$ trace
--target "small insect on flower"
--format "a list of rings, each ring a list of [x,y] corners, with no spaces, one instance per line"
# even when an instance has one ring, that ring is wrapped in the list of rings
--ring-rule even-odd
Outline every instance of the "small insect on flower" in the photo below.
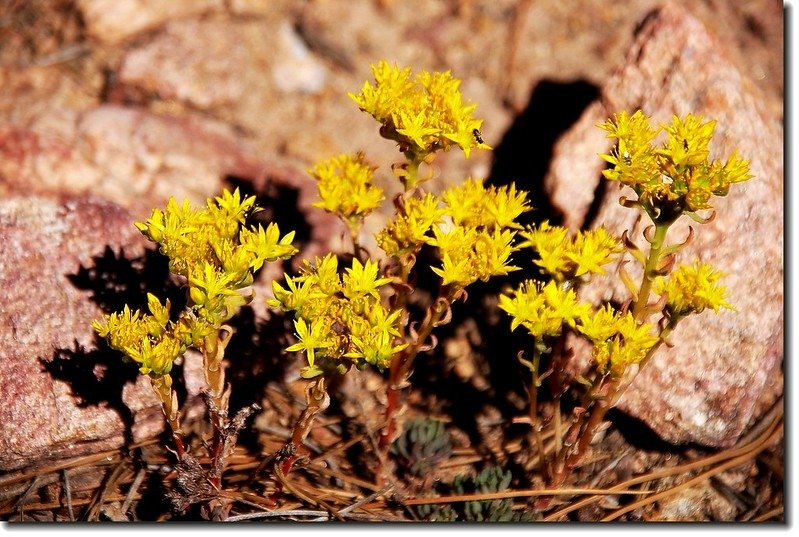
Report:
[[[346,353],[350,345],[350,339],[346,325],[336,320],[331,326],[331,331],[336,335],[337,345],[333,354],[339,358]]]
[[[484,144],[484,141],[482,137],[481,133],[479,129],[475,128],[476,129],[473,129],[472,133],[476,141],[480,144]]]

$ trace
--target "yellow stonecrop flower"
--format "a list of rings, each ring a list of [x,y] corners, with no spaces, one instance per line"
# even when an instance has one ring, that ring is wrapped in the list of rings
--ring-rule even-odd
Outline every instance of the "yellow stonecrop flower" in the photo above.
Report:
[[[607,179],[616,180],[635,189],[638,199],[651,214],[666,220],[672,220],[684,213],[713,208],[709,204],[711,196],[727,196],[730,185],[750,179],[749,161],[740,158],[735,151],[724,164],[718,160],[709,160],[709,146],[715,127],[715,121],[704,121],[702,117],[689,114],[683,118],[674,116],[671,123],[657,129],[650,127],[650,119],[639,110],[630,115],[626,112],[620,112],[598,127],[608,132],[607,138],[617,139],[617,146],[609,153],[600,156],[613,166],[602,172]],[[666,140],[662,146],[657,147],[651,142],[661,129],[665,130]]]
[[[574,277],[578,277],[586,273],[605,274],[603,266],[613,261],[616,255],[625,250],[618,239],[607,231],[603,226],[598,228],[577,233],[574,237],[570,251],[565,254],[574,263],[575,267]]]
[[[525,240],[518,244],[520,248],[529,247],[536,251],[539,258],[533,262],[558,281],[562,282],[588,273],[605,274],[603,266],[613,261],[624,249],[619,240],[602,227],[585,231],[579,231],[570,237],[567,228],[550,225],[548,221],[544,221],[538,226],[518,233]]]
[[[180,206],[174,198],[170,198],[165,210],[155,209],[148,221],[135,223],[136,227],[149,239],[158,244],[161,252],[169,258],[171,272],[189,278],[189,267],[195,268],[207,262],[222,270],[224,262],[240,256],[239,260],[246,260],[246,265],[227,267],[227,271],[241,281],[245,281],[247,273],[260,267],[264,262],[287,258],[298,251],[291,244],[295,232],[290,232],[280,239],[277,224],[270,224],[265,230],[260,224],[255,228],[244,227],[246,217],[254,208],[255,196],[242,199],[238,189],[232,194],[226,190],[223,195],[209,200],[207,208],[198,210],[191,207],[187,199]],[[247,255],[240,255],[240,247]]]
[[[343,154],[319,163],[307,171],[316,179],[321,200],[313,205],[332,213],[337,214],[347,221],[361,219],[379,207],[384,198],[383,189],[373,184],[372,180],[375,168],[370,167],[365,161],[362,152],[354,156]]]
[[[351,267],[347,267],[343,276],[339,274],[337,258],[331,253],[322,258],[316,258],[312,264],[306,261],[298,277],[285,276],[286,287],[273,281],[274,299],[267,301],[268,306],[294,313],[297,343],[288,347],[288,351],[304,351],[309,365],[301,369],[301,375],[306,379],[330,372],[345,373],[351,365],[361,368],[372,365],[382,370],[388,367],[393,356],[408,345],[395,342],[400,333],[401,311],[389,311],[381,304],[380,289],[391,281],[380,277],[377,263],[369,260],[362,264],[354,258]]]
[[[163,306],[154,295],[148,295],[149,315],[133,312],[126,306],[121,313],[112,313],[91,324],[99,335],[107,339],[110,345],[140,364],[140,372],[156,377],[165,375],[171,370],[172,362],[190,346],[201,348],[241,306],[252,300],[252,296],[243,293],[253,282],[253,273],[261,268],[264,262],[288,258],[298,250],[291,244],[294,232],[281,236],[277,225],[251,227],[246,225],[247,216],[257,210],[254,196],[242,197],[237,188],[232,194],[226,190],[219,197],[209,198],[205,208],[193,208],[187,200],[180,204],[171,197],[164,210],[156,208],[149,220],[135,224],[142,234],[159,245],[160,251],[169,257],[170,270],[186,279],[189,303],[174,322],[170,320],[168,300]]]
[[[368,260],[363,264],[362,265],[357,258],[353,259],[351,268],[346,268],[346,273],[343,278],[342,289],[344,296],[350,299],[356,299],[368,295],[376,299],[380,297],[379,292],[379,288],[390,282],[391,278],[379,278],[378,275],[379,268],[377,263],[370,260]]]
[[[515,221],[521,214],[530,210],[527,199],[527,192],[517,191],[514,184],[502,187],[490,186],[486,188],[481,180],[469,178],[462,183],[446,190],[441,196],[446,205],[446,212],[452,219],[455,224],[468,227],[503,228],[512,228],[521,229],[522,226]]]
[[[718,311],[721,307],[734,310],[732,305],[726,301],[726,287],[716,284],[725,275],[715,270],[711,265],[697,261],[692,265],[681,265],[668,276],[659,276],[654,281],[653,288],[655,293],[666,296],[666,307],[670,315],[682,317],[691,313],[699,313],[708,308]]]
[[[621,377],[628,366],[640,363],[647,355],[659,340],[658,336],[652,335],[653,326],[646,323],[638,324],[631,312],[621,313],[616,312],[608,305],[594,312],[586,312],[581,315],[575,328],[593,343],[592,357],[601,373],[608,373],[617,378]]]
[[[154,295],[148,293],[148,307],[151,314],[143,314],[138,310],[133,313],[126,304],[122,312],[112,313],[92,322],[92,326],[100,337],[107,339],[111,348],[120,351],[139,364],[140,373],[158,376],[166,374],[171,370],[173,361],[186,351],[186,343],[175,336],[169,328],[171,324],[169,317],[169,300],[163,306]]]
[[[383,137],[397,141],[402,152],[423,158],[439,150],[447,150],[454,145],[460,147],[467,158],[473,148],[491,149],[478,136],[483,121],[471,117],[477,105],[465,104],[459,88],[460,80],[453,77],[450,72],[421,72],[411,79],[411,68],[402,69],[383,60],[371,66],[374,77],[374,84],[366,81],[358,95],[350,93],[350,97],[357,103],[361,110],[373,116],[381,126],[380,133]]]
[[[535,338],[548,337],[561,335],[564,325],[574,327],[576,322],[590,310],[590,305],[579,301],[574,290],[564,288],[552,280],[546,283],[534,280],[526,280],[517,289],[499,295],[499,307],[512,317],[511,330],[515,330],[519,326],[524,326]]]
[[[434,237],[426,241],[439,249],[442,261],[442,268],[431,268],[442,280],[442,285],[454,285],[465,287],[478,280],[486,281],[493,276],[505,275],[520,268],[509,264],[510,254],[519,248],[512,245],[516,231],[495,229],[492,233],[487,230],[456,226],[445,229],[440,226],[434,226]]]
[[[402,204],[399,208],[396,215],[375,237],[377,244],[388,256],[397,256],[407,253],[415,252],[424,244],[428,237],[427,233],[435,223],[441,223],[444,210],[439,199],[430,192],[421,197],[410,197],[403,199]]]

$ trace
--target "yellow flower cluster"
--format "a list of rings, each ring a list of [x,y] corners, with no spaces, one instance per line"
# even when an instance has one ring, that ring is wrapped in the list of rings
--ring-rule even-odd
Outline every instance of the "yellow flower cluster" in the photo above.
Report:
[[[653,287],[655,293],[666,296],[666,308],[670,315],[682,317],[691,313],[699,313],[708,308],[717,311],[723,307],[731,310],[735,308],[725,300],[726,287],[716,284],[724,275],[714,270],[711,265],[697,261],[692,265],[682,265],[672,272],[668,277],[660,276],[655,279]]]
[[[395,339],[400,336],[401,311],[388,311],[381,303],[380,288],[389,283],[390,279],[379,277],[378,264],[368,259],[364,264],[353,258],[351,267],[346,268],[343,276],[339,274],[337,258],[331,253],[322,258],[316,258],[313,265],[306,260],[299,276],[293,277],[286,275],[286,288],[274,280],[273,287],[275,298],[266,302],[271,307],[294,313],[297,343],[288,347],[288,352],[305,351],[309,365],[300,370],[303,378],[311,378],[327,372],[345,373],[352,364],[361,369],[370,364],[382,370],[389,366],[392,356],[408,345],[394,345]]]
[[[101,337],[108,339],[110,345],[140,364],[142,373],[157,375],[169,373],[174,359],[184,353],[188,346],[201,348],[208,337],[235,314],[239,307],[249,302],[253,297],[243,295],[242,290],[253,283],[253,272],[261,268],[263,263],[288,258],[297,251],[291,244],[294,232],[280,237],[277,225],[251,227],[245,226],[246,216],[254,210],[255,197],[242,198],[237,190],[232,194],[226,190],[220,197],[209,199],[205,209],[193,209],[187,201],[180,205],[172,197],[164,210],[155,209],[150,219],[135,226],[148,238],[159,245],[160,251],[169,257],[170,271],[186,278],[190,303],[175,322],[170,320],[168,300],[164,306],[152,295],[148,295],[149,315],[125,307],[124,312],[107,315],[91,324]]]
[[[461,147],[467,159],[472,148],[491,149],[482,140],[478,132],[483,122],[471,116],[477,105],[465,104],[459,88],[460,80],[453,78],[450,72],[421,72],[412,79],[410,68],[400,69],[384,60],[371,66],[374,77],[374,84],[367,81],[358,95],[350,93],[350,97],[357,103],[361,110],[373,116],[381,124],[380,135],[386,138],[397,141],[402,152],[422,158],[439,150],[447,150],[454,145]]]
[[[343,154],[325,161],[318,163],[308,171],[317,181],[321,201],[314,203],[314,206],[322,208],[329,212],[339,215],[347,221],[356,222],[379,207],[384,198],[383,190],[372,182],[374,168],[367,165],[361,152],[354,156]]]
[[[519,248],[513,244],[517,229],[522,227],[514,220],[529,209],[526,192],[517,192],[514,185],[500,187],[486,186],[480,181],[470,179],[446,190],[441,197],[444,203],[444,213],[451,221],[451,225],[437,225],[433,227],[433,237],[428,239],[427,243],[438,248],[442,261],[442,267],[432,269],[442,280],[443,285],[453,284],[464,287],[478,280],[487,281],[491,276],[505,275],[519,268],[509,264],[510,254]]]
[[[523,191],[517,191],[514,184],[502,187],[490,186],[486,188],[482,181],[470,178],[464,182],[448,189],[441,195],[446,207],[446,212],[456,225],[473,228],[502,229],[508,228],[521,229],[522,226],[514,221],[523,213],[530,210],[527,199],[527,193]]]
[[[560,335],[564,325],[574,327],[577,321],[585,316],[590,310],[590,305],[578,301],[575,292],[571,289],[566,289],[559,285],[553,280],[545,283],[533,280],[527,280],[521,284],[519,288],[499,296],[499,307],[512,317],[511,330],[515,330],[520,325],[525,327],[535,337],[547,337]]]
[[[525,239],[519,244],[519,248],[530,247],[535,251],[539,258],[533,262],[559,282],[582,276],[587,273],[606,274],[603,266],[613,261],[624,249],[619,240],[602,227],[586,231],[579,231],[570,238],[567,228],[550,225],[548,221],[544,221],[539,226],[520,232],[520,236]]]
[[[395,217],[376,236],[377,243],[389,256],[415,252],[424,244],[438,247],[442,262],[442,268],[431,268],[442,280],[443,285],[453,284],[464,287],[478,280],[485,281],[492,276],[503,275],[518,268],[509,264],[510,253],[518,249],[513,243],[517,229],[522,227],[514,220],[529,209],[526,192],[516,190],[515,185],[499,187],[485,186],[482,181],[469,179],[463,183],[448,189],[439,197],[429,193],[422,197],[412,197],[404,198]]]
[[[639,200],[650,213],[665,221],[672,220],[684,212],[692,212],[712,208],[709,202],[712,195],[725,196],[731,184],[745,181],[751,178],[748,161],[740,158],[735,151],[723,164],[718,160],[709,160],[709,144],[715,128],[715,121],[704,122],[702,117],[689,114],[683,118],[674,116],[670,125],[663,125],[658,129],[650,127],[650,119],[639,110],[630,115],[626,112],[619,113],[598,127],[608,132],[607,137],[616,139],[618,143],[611,153],[600,155],[614,167],[602,172],[608,180],[616,180],[634,189]],[[652,142],[661,129],[665,130],[666,142],[657,148]]]
[[[124,353],[140,365],[140,371],[144,374],[163,375],[170,371],[174,360],[186,350],[186,344],[178,338],[174,332],[166,330],[169,323],[169,300],[163,306],[154,295],[148,293],[148,306],[151,314],[143,314],[139,311],[132,312],[127,305],[123,311],[104,316],[101,320],[92,321],[92,326],[100,336],[107,339],[111,347]]]
[[[444,214],[444,209],[440,204],[439,199],[430,192],[422,197],[413,197],[405,198],[398,208],[396,216],[375,236],[377,244],[388,256],[396,256],[417,251],[428,239],[428,233],[434,224],[440,223]]]
[[[454,285],[465,287],[478,280],[486,281],[493,276],[505,275],[520,268],[509,264],[509,255],[517,249],[512,243],[515,236],[515,231],[496,229],[492,231],[461,226],[445,229],[437,225],[434,229],[434,237],[427,242],[438,248],[442,259],[442,268],[431,268],[442,280],[442,285]]]
[[[652,336],[653,326],[646,323],[638,324],[633,315],[629,312],[623,313],[615,312],[609,304],[594,312],[582,314],[576,326],[577,330],[593,343],[592,356],[601,372],[608,372],[615,377],[621,377],[628,366],[640,363],[659,340],[658,336]]]

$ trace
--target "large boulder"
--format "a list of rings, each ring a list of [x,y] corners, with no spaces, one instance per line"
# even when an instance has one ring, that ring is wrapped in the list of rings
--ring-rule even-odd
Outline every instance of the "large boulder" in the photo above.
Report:
[[[619,235],[626,229],[640,239],[645,224],[638,212],[619,206],[618,199],[627,193],[610,183],[600,183],[604,163],[596,155],[610,150],[611,142],[596,125],[620,110],[640,109],[663,124],[675,114],[695,113],[718,121],[711,152],[724,159],[736,148],[751,161],[752,181],[733,186],[728,197],[713,200],[718,215],[712,223],[701,226],[685,218],[674,225],[669,238],[675,242],[685,239],[690,224],[696,232],[696,240],[680,254],[678,261],[687,262],[698,257],[728,274],[722,283],[728,287],[728,298],[738,311],[706,312],[683,321],[671,338],[674,348],[662,348],[637,377],[618,405],[620,409],[642,420],[666,440],[677,443],[694,442],[717,447],[731,446],[761,410],[761,406],[773,402],[782,390],[780,363],[783,355],[783,134],[782,121],[765,107],[762,95],[728,60],[715,37],[682,8],[670,3],[645,18],[623,64],[604,86],[599,99],[587,108],[580,120],[558,141],[545,186],[566,225],[574,228],[603,225]],[[588,299],[625,301],[627,295],[623,286],[604,280],[590,284],[583,292]],[[575,371],[586,366],[585,360],[576,360]]]

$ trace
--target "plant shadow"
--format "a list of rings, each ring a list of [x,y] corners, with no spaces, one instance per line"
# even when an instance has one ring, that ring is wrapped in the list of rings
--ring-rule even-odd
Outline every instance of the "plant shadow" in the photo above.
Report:
[[[173,312],[185,305],[185,298],[177,282],[169,277],[168,264],[164,258],[151,249],[139,256],[128,257],[122,248],[117,252],[107,245],[102,254],[94,257],[89,265],[79,267],[77,273],[67,275],[68,279],[76,288],[90,293],[90,300],[96,304],[106,313],[122,310],[126,305],[133,310],[147,308],[147,291],[169,299],[174,305]],[[133,443],[133,413],[123,400],[124,386],[135,383],[139,373],[136,364],[126,359],[117,351],[110,348],[105,340],[96,335],[89,349],[76,340],[72,347],[56,349],[51,357],[40,358],[41,367],[54,378],[67,384],[79,408],[104,407],[112,409],[120,416],[124,426],[125,446]],[[185,389],[177,382],[176,390],[185,397]]]

